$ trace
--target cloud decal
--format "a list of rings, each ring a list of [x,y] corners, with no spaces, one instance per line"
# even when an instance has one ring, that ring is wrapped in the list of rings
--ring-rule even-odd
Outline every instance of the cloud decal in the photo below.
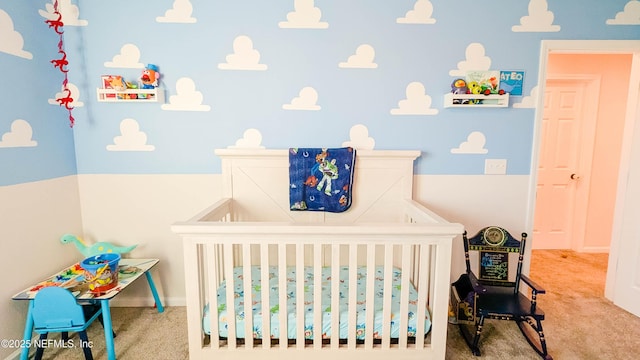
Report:
[[[62,16],[65,26],[87,26],[89,21],[79,19],[79,10],[77,6],[72,4],[70,0],[58,0],[58,11]],[[43,17],[49,20],[58,20],[58,15],[54,13],[55,9],[53,3],[57,0],[52,0],[52,2],[45,5],[46,10],[39,10],[39,14]]]
[[[405,15],[405,17],[395,19],[398,24],[434,24],[437,20],[431,17],[433,12],[433,7],[432,3],[428,0],[417,0],[414,5],[413,10],[408,11]]]
[[[10,131],[3,134],[0,138],[0,148],[27,147],[33,147],[37,146],[37,141],[32,140],[32,128],[30,124],[26,121],[22,119],[17,119],[12,122]]]
[[[0,37],[3,41],[0,41],[0,51],[12,55],[27,59],[32,59],[33,55],[30,52],[23,50],[24,40],[22,36],[19,32],[15,31],[12,19],[4,10],[0,9]]]
[[[536,106],[538,95],[538,86],[534,86],[530,92],[530,96],[525,96],[520,103],[514,103],[513,106],[515,108],[535,108]]]
[[[233,45],[234,53],[226,56],[226,63],[222,63],[218,64],[218,68],[222,70],[267,70],[267,65],[259,63],[260,59],[260,53],[254,49],[252,40],[247,36],[242,35],[235,38]]]
[[[108,151],[155,151],[155,146],[147,144],[147,136],[145,132],[140,131],[139,125],[137,121],[131,118],[126,118],[120,122],[120,129],[121,135],[117,136],[113,138],[114,144],[105,146]]]
[[[606,24],[611,25],[640,25],[640,1],[633,0],[628,2],[625,6],[623,11],[616,14],[615,18],[606,20]]]
[[[265,147],[261,145],[262,135],[259,130],[252,128],[245,130],[242,138],[236,141],[235,145],[228,146],[228,148],[238,148],[259,149],[264,149]]]
[[[174,0],[172,9],[166,11],[164,16],[156,17],[156,21],[160,23],[196,23],[197,19],[191,16],[192,15],[193,7],[190,0]]]
[[[484,154],[488,153],[488,150],[484,148],[486,141],[485,135],[482,132],[476,131],[470,133],[467,137],[467,141],[460,143],[459,148],[453,148],[450,150],[452,154]]]
[[[359,46],[356,50],[355,54],[350,56],[346,62],[340,62],[338,66],[341,68],[361,68],[372,69],[377,68],[377,64],[373,62],[375,55],[375,51],[373,47],[367,44],[364,44]]]
[[[111,62],[105,62],[104,65],[105,67],[114,68],[144,68],[144,63],[139,62],[140,56],[140,50],[136,45],[132,44],[125,44],[120,50],[119,54],[114,56]]]
[[[561,29],[559,25],[553,25],[554,16],[553,12],[549,11],[546,0],[530,0],[528,7],[528,16],[524,16],[520,18],[520,25],[516,25],[512,26],[512,32],[557,32]]]
[[[201,92],[196,90],[195,82],[190,78],[184,77],[177,80],[176,85],[176,95],[170,96],[169,103],[160,105],[163,110],[184,111],[210,111],[211,107],[208,105],[203,105],[203,96]]]
[[[343,142],[342,147],[352,147],[358,149],[369,150],[373,150],[375,146],[375,141],[373,137],[369,137],[368,128],[362,124],[358,124],[353,126],[350,130],[350,141]]]
[[[449,75],[454,76],[466,76],[468,71],[481,70],[489,70],[491,66],[491,58],[485,55],[485,50],[483,45],[479,43],[472,43],[467,46],[465,53],[466,59],[457,63],[458,69],[450,70]]]
[[[305,87],[299,91],[299,96],[294,98],[290,104],[285,104],[281,107],[286,110],[312,110],[316,111],[322,108],[316,104],[318,99],[318,95],[316,90],[312,87]]]
[[[314,5],[314,0],[294,0],[294,11],[287,14],[287,21],[282,21],[278,24],[280,28],[290,28],[313,29],[325,29],[329,27],[328,23],[320,21],[322,15],[321,10]]]
[[[391,109],[390,113],[393,115],[434,115],[438,113],[438,110],[431,108],[432,98],[425,93],[425,88],[423,84],[419,82],[411,82],[406,88],[406,99],[402,100],[398,102],[398,108]]]

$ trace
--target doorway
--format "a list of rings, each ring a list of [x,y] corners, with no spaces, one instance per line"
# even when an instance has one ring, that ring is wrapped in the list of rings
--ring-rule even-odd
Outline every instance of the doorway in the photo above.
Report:
[[[627,92],[619,89],[628,89],[632,58],[632,54],[571,54],[550,52],[546,70],[543,114],[540,138],[540,153],[537,171],[537,194],[533,233],[535,237],[534,249],[569,249],[579,252],[590,252],[605,253],[609,252],[621,151],[621,142],[624,129]]]
[[[543,40],[540,55],[540,70],[538,76],[539,94],[544,94],[550,65],[549,58],[550,54],[571,54],[583,56],[592,56],[606,54],[625,54],[631,57],[631,69],[629,77],[629,87],[615,90],[618,97],[615,102],[620,103],[620,96],[628,95],[628,100],[624,110],[624,117],[620,150],[620,160],[615,169],[608,173],[617,177],[615,197],[612,207],[612,226],[607,236],[600,236],[610,240],[605,296],[619,306],[639,316],[640,309],[638,305],[625,300],[640,296],[639,290],[629,286],[639,279],[631,279],[640,268],[637,264],[640,252],[636,244],[637,236],[630,230],[640,210],[640,205],[633,205],[640,200],[640,186],[628,180],[635,172],[630,163],[640,163],[640,145],[636,144],[640,138],[640,127],[635,124],[640,121],[640,60],[640,41],[583,41]],[[528,202],[527,229],[533,230],[538,176],[537,170],[539,162],[544,104],[544,95],[537,98],[531,169]]]

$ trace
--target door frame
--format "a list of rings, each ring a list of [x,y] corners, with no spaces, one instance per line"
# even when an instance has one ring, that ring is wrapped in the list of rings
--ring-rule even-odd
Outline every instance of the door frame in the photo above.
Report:
[[[627,189],[627,177],[630,166],[631,145],[635,127],[640,127],[640,92],[638,88],[640,81],[640,41],[636,40],[542,40],[540,53],[538,79],[538,96],[536,100],[536,105],[533,134],[532,154],[527,202],[526,228],[530,233],[533,228],[533,221],[535,210],[535,199],[537,183],[537,171],[541,141],[541,128],[544,105],[545,80],[547,73],[548,56],[550,52],[557,52],[591,54],[633,54],[623,136],[615,206],[608,266],[606,278],[605,297],[613,301],[615,297],[615,291],[616,271],[622,234],[623,214],[624,201]],[[526,251],[530,254],[531,248]]]

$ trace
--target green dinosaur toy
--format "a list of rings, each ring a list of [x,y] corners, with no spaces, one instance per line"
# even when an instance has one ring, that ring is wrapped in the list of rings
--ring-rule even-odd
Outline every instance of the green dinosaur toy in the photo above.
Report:
[[[66,234],[61,237],[60,241],[63,243],[73,243],[80,252],[86,257],[94,256],[94,255],[106,253],[116,253],[120,254],[127,253],[131,251],[137,247],[137,244],[132,246],[122,247],[114,245],[108,242],[98,242],[89,246],[82,240],[78,237],[72,234]]]

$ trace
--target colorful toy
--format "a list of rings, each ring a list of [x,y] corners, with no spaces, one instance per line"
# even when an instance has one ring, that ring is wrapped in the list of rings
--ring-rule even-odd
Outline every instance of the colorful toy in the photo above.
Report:
[[[124,247],[119,247],[107,242],[98,242],[88,247],[81,239],[74,235],[70,234],[66,234],[61,237],[60,241],[63,243],[73,243],[80,252],[86,257],[95,256],[93,255],[108,253],[115,253],[120,254],[127,253],[131,251],[137,247],[137,244],[135,245]]]
[[[142,89],[155,89],[158,85],[158,80],[160,76],[158,72],[158,67],[153,64],[148,64],[144,71],[142,73],[140,79],[142,83]]]
[[[477,82],[473,81],[468,83],[468,87],[470,95],[471,94],[481,94],[482,92],[482,88]]]
[[[451,92],[455,94],[467,94],[468,88],[465,80],[460,78],[455,80],[454,80],[451,86]]]
[[[101,254],[89,257],[83,260],[80,265],[85,271],[84,275],[85,279],[89,284],[90,291],[96,293],[102,293],[117,286],[118,282],[118,265],[121,258],[120,254],[114,253],[110,253],[106,254]]]
[[[125,82],[122,77],[123,76],[117,75],[113,76],[109,76],[107,80],[109,82],[109,86],[113,89],[120,91],[124,91],[126,87]]]
[[[451,92],[454,94],[467,94],[469,90],[466,81],[463,79],[459,78],[459,79],[454,80],[452,84],[451,85]],[[468,103],[468,100],[457,99],[453,99],[453,104],[464,104]]]

